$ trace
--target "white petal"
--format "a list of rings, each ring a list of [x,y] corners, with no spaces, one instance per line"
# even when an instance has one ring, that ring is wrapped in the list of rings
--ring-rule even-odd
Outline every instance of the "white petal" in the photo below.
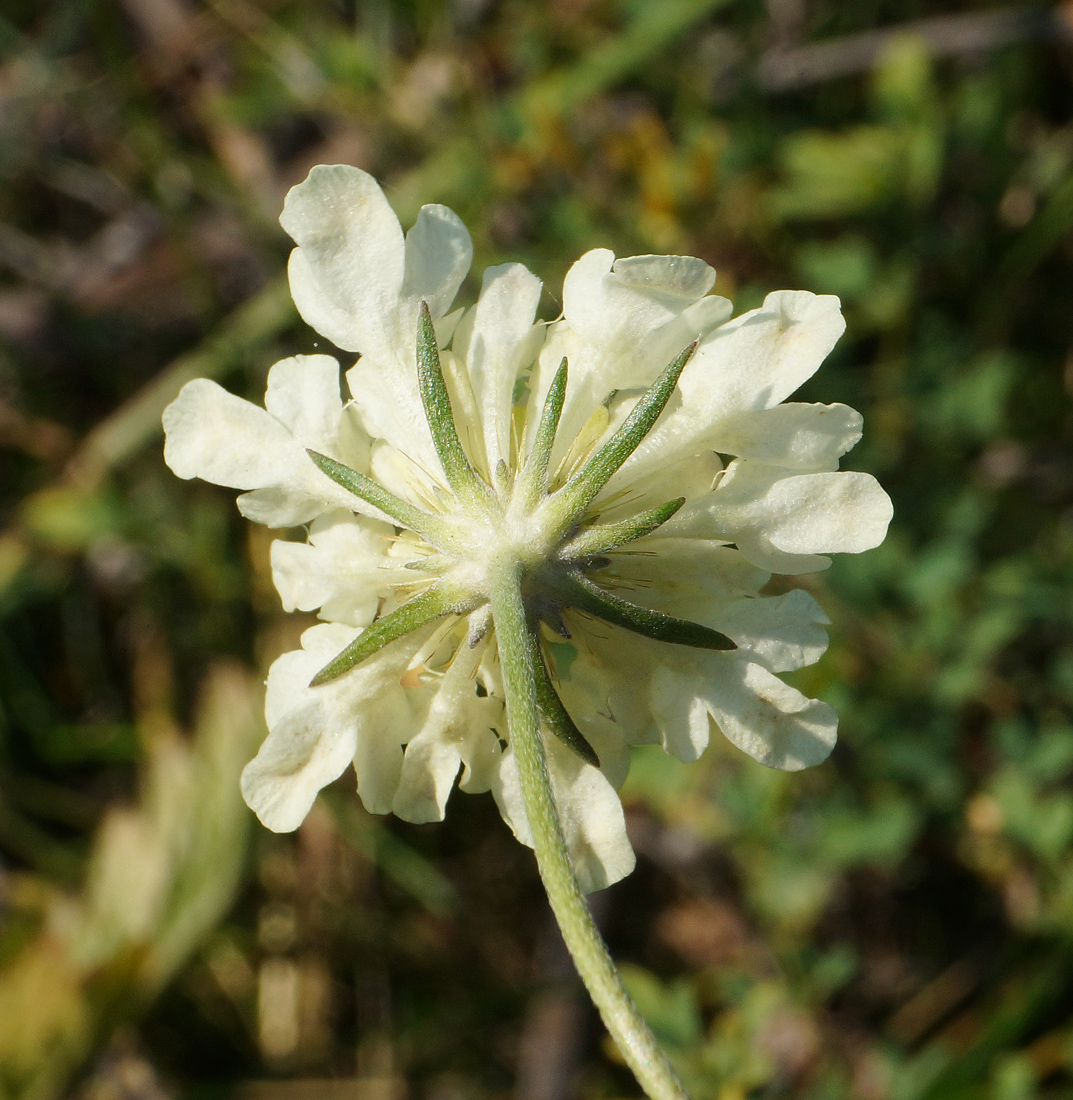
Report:
[[[441,367],[457,431],[465,452],[478,471],[490,478],[490,471],[485,460],[484,429],[483,418],[471,382],[468,371],[453,349],[440,352]],[[470,328],[465,322],[475,315],[475,311],[470,311],[460,327]]]
[[[370,689],[370,706],[363,710],[353,759],[359,797],[369,813],[386,814],[390,812],[399,783],[403,764],[402,742],[408,737],[414,721],[412,708],[406,692],[398,682],[405,669],[395,663],[390,676]],[[401,644],[410,649],[408,641],[404,638]]]
[[[585,254],[571,267],[564,282],[564,321],[553,326],[533,377],[526,439],[531,446],[535,423],[552,377],[564,355],[570,360],[570,379],[553,462],[557,463],[566,451],[562,440],[571,441],[580,431],[588,416],[614,390],[638,390],[650,384],[661,370],[689,343],[702,337],[729,316],[729,304],[724,299],[700,297],[713,283],[715,272],[701,260],[692,257],[658,256],[627,257],[616,261],[610,250],[598,249]]]
[[[653,705],[670,730],[690,728],[693,743],[667,746],[688,761],[688,753],[705,740],[708,714],[712,715],[725,737],[757,761],[769,767],[793,771],[820,763],[828,756],[836,740],[837,716],[832,707],[818,700],[809,699],[758,664],[737,655],[695,651],[686,662],[663,666],[653,680]]]
[[[398,220],[372,175],[347,165],[315,166],[304,182],[289,190],[280,222],[302,251],[303,259],[290,273],[297,274],[300,285],[291,288],[302,316],[315,328],[326,325],[325,335],[348,349],[393,359],[397,343],[396,316],[403,284],[405,256],[403,235]],[[344,331],[339,326],[344,317],[348,322]]]
[[[357,731],[344,713],[340,715],[336,688],[312,696],[308,686],[311,677],[356,635],[355,631],[328,626],[306,632],[302,643],[314,647],[284,654],[272,664],[267,683],[266,716],[271,732],[255,758],[242,773],[242,795],[265,826],[277,832],[292,831],[303,821],[320,789],[338,777],[352,759]],[[333,647],[325,652],[325,643]]]
[[[568,359],[569,369],[567,390],[552,460],[553,470],[586,419],[606,396],[606,390],[597,397],[593,397],[593,370],[603,359],[602,354],[597,354],[595,364],[586,342],[563,321],[548,326],[545,340],[529,377],[530,392],[526,406],[525,439],[526,454],[531,449],[543,406],[552,382],[564,357]]]
[[[550,642],[545,638],[544,653],[551,678],[564,705],[582,734],[599,759],[601,771],[615,789],[620,789],[628,775],[630,760],[628,745],[634,740],[616,720],[609,701],[609,683],[603,663],[593,660],[582,636],[582,624],[588,625],[589,619],[569,615],[572,640]],[[624,652],[616,653],[617,672],[621,670]],[[631,712],[631,720],[637,716]]]
[[[238,508],[248,518],[277,528],[301,524],[334,507],[374,512],[322,473],[306,454],[306,445],[272,414],[226,392],[213,381],[199,379],[187,384],[163,414],[166,462],[180,478],[198,477],[217,484],[254,491],[239,497]],[[364,440],[359,439],[345,414],[337,425],[333,444],[323,388],[310,394],[308,405],[295,407],[294,421],[302,427],[313,427],[327,435],[313,441],[330,453],[360,456]],[[301,357],[283,362],[284,372],[279,376],[286,391],[293,376],[308,373],[323,380],[327,357]],[[311,364],[298,362],[303,358],[322,361]],[[279,405],[281,396],[273,393],[272,401]]]
[[[447,799],[463,762],[475,761],[479,771],[487,771],[500,755],[498,739],[492,729],[504,719],[502,701],[476,693],[476,673],[482,654],[463,643],[443,676],[424,692],[430,697],[421,726],[406,747],[399,785],[393,801],[393,811],[405,820],[420,823],[443,820]]]
[[[696,701],[692,683],[697,674],[691,649],[663,644],[591,618],[568,612],[564,617],[570,629],[576,657],[560,670],[559,692],[566,707],[586,735],[594,728],[616,733],[627,744],[662,743],[664,750],[688,762],[698,759],[709,740],[709,717],[703,704]],[[657,678],[665,678],[664,665],[675,675],[678,694],[654,692]]]
[[[334,442],[327,444],[328,448],[325,453],[357,471],[364,472],[369,471],[370,463],[371,440],[361,424],[356,406],[351,402],[343,407]]]
[[[465,307],[459,307],[450,313],[438,318],[433,314],[434,329],[438,345],[441,350],[452,340],[454,334],[467,312]]]
[[[321,618],[353,626],[363,626],[373,621],[382,600],[390,594],[394,586],[414,576],[403,568],[406,558],[387,558],[395,534],[391,526],[341,511],[335,511],[319,517],[310,528],[309,543],[275,541],[270,548],[273,579],[285,610],[321,611]]]
[[[533,848],[533,840],[525,809],[523,796],[517,770],[517,763],[512,749],[508,746],[503,752],[500,761],[500,766],[493,780],[491,790],[502,817],[518,841],[528,847]]]
[[[649,293],[654,297],[665,298],[690,304],[709,293],[716,279],[716,271],[705,262],[695,257],[660,255],[644,255],[617,259],[612,270],[622,285]]]
[[[717,295],[709,295],[700,299],[681,313],[676,323],[677,329],[671,328],[673,335],[669,338],[672,345],[671,352],[675,354],[693,340],[702,338],[729,319],[733,311],[732,301]]]
[[[543,337],[543,326],[533,327],[541,292],[542,283],[521,264],[505,264],[486,269],[479,301],[455,339],[454,351],[465,362],[484,431],[484,443],[488,472],[492,471],[499,460],[511,462],[511,416],[515,383],[520,373],[532,360]]]
[[[601,770],[584,762],[571,750],[554,739],[546,743],[549,773],[564,834],[583,893],[590,893],[610,885],[629,874],[635,866],[635,857],[627,836],[622,805],[614,788]]]
[[[242,494],[236,501],[240,513],[249,520],[276,529],[300,526],[307,523],[328,510],[342,507],[349,495],[339,488],[331,501],[301,490],[292,490],[279,487],[269,487]],[[361,505],[354,501],[356,507]]]
[[[770,578],[768,573],[752,564],[738,551],[721,543],[695,538],[661,538],[658,533],[608,555],[611,565],[594,576],[594,580],[611,588],[622,597],[640,605],[718,628],[723,611],[744,597],[754,595]]]
[[[406,456],[430,474],[439,468],[419,392],[414,347],[410,347],[403,362],[381,363],[366,355],[345,376],[364,429],[371,437],[385,441],[401,454]]]
[[[266,410],[288,428],[301,445],[323,452],[333,448],[337,438],[342,412],[339,381],[339,364],[333,357],[325,355],[300,355],[276,363],[268,373],[265,403]]]
[[[563,616],[571,634],[570,642],[549,644],[546,648],[552,662],[552,671],[561,699],[581,731],[600,754],[608,740],[616,739],[624,745],[658,742],[654,717],[650,709],[649,686],[658,663],[658,646],[650,640],[574,612],[568,612]],[[618,780],[618,761],[611,759],[610,777],[613,783]]]
[[[431,458],[428,465],[419,465],[409,456],[387,443],[376,443],[372,449],[370,464],[370,474],[373,479],[392,492],[426,510],[443,511],[450,500],[442,483],[433,474],[435,458]]]
[[[592,249],[572,264],[564,279],[563,288],[564,316],[573,331],[584,338],[597,340],[601,333],[601,322],[606,321],[606,317],[601,316],[606,300],[605,283],[615,261],[615,255],[610,249]]]
[[[687,763],[697,761],[707,747],[710,739],[709,707],[705,698],[706,690],[691,661],[678,663],[663,664],[654,672],[649,688],[652,708],[659,728],[663,748],[668,753]]]
[[[837,552],[857,553],[877,546],[883,539],[893,513],[890,499],[871,475],[855,472],[840,472],[787,475],[785,470],[743,460],[733,462],[713,492],[688,503],[661,529],[668,534],[715,538],[736,543],[743,555],[757,566],[781,573],[804,573],[826,568],[830,560],[819,555]]]
[[[266,715],[271,731],[259,753],[243,772],[243,795],[265,825],[275,831],[289,831],[301,823],[321,788],[336,778],[353,758],[358,776],[358,791],[370,812],[388,812],[402,764],[402,746],[411,722],[410,707],[399,681],[414,652],[428,632],[418,632],[389,645],[341,678],[314,689],[308,681],[360,632],[334,623],[307,630],[302,639],[304,649],[283,655],[270,669],[266,692]]]
[[[463,755],[463,770],[459,783],[459,789],[467,793],[476,794],[488,792],[492,789],[502,756],[502,748],[496,731],[505,727],[505,720],[502,716],[502,700],[497,700],[501,715],[497,720],[494,728],[483,727],[479,736],[473,736],[466,745]]]
[[[845,327],[837,296],[816,296],[806,291],[779,291],[768,295],[761,308],[748,312],[714,329],[702,342],[680,377],[678,391],[681,398],[670,404],[657,425],[624,467],[622,475],[651,468],[678,450],[694,450],[701,442],[717,447],[719,425],[731,415],[774,408],[811,376],[834,346]]]
[[[705,495],[712,490],[717,475],[723,470],[721,459],[713,450],[704,450],[694,454],[680,453],[655,466],[644,477],[614,480],[596,500],[592,510],[599,514],[601,522],[609,523],[630,517],[638,512],[660,506],[679,497],[684,497],[688,500]]]
[[[392,803],[392,812],[404,820],[419,824],[443,821],[445,814],[446,804],[461,766],[461,759],[457,747],[445,739],[429,736],[411,741],[403,755],[399,781]]]
[[[317,700],[291,710],[269,735],[258,754],[243,770],[241,788],[246,802],[266,827],[275,832],[290,832],[301,824],[322,788],[337,779],[352,759],[357,736],[355,727],[325,701]]]
[[[837,297],[816,295],[803,291],[778,291],[767,296],[762,307],[738,317],[717,329],[706,339],[683,374],[682,389],[686,406],[699,401],[708,410],[719,412],[771,408],[789,396],[816,371],[846,328]]]
[[[769,465],[814,471],[832,471],[838,469],[838,459],[855,446],[862,436],[863,417],[857,411],[845,405],[787,403],[765,410],[744,412],[727,418],[716,426],[710,438],[714,449]]]
[[[636,863],[627,835],[622,807],[615,790],[600,770],[584,762],[572,750],[550,738],[545,744],[550,780],[566,843],[583,892],[590,893],[608,886],[629,874]],[[509,748],[504,754],[493,793],[504,817],[520,842],[532,848],[533,840],[526,815],[513,751]]]
[[[271,665],[266,682],[265,715],[269,729],[274,728],[289,711],[302,704],[307,698],[310,679],[326,664],[347,646],[361,632],[357,629],[340,624],[321,624],[304,631],[301,637],[302,648],[283,654]]]
[[[455,213],[445,206],[435,204],[423,206],[414,225],[405,236],[405,268],[402,296],[417,302],[427,301],[432,317],[436,319],[447,313],[461,284],[469,270],[472,259],[472,243],[468,231]]]
[[[730,739],[764,763],[779,767],[802,767],[822,759],[834,741],[834,712],[824,704],[810,701],[769,674],[771,670],[791,670],[817,661],[826,647],[825,614],[808,594],[800,590],[778,597],[756,597],[723,603],[717,615],[703,613],[709,598],[702,587],[686,579],[682,588],[694,590],[694,612],[683,609],[684,617],[708,622],[731,636],[741,648],[728,653],[665,645],[583,616],[567,613],[572,639],[560,647],[574,650],[572,659],[556,667],[561,698],[587,737],[593,730],[628,743],[661,741],[665,750],[688,762],[697,759],[708,746],[711,716],[715,717]],[[642,603],[635,589],[629,597]],[[768,749],[756,747],[760,737]],[[747,724],[755,719],[752,735]]]
[[[858,553],[876,547],[883,541],[893,513],[890,498],[872,475],[858,472],[805,474],[779,480],[772,487],[768,505],[778,518],[768,527],[766,534],[776,548],[792,554],[827,553]]]
[[[288,430],[267,412],[229,393],[216,383],[206,379],[197,379],[185,385],[178,396],[164,411],[163,422],[166,438],[164,453],[166,464],[182,479],[198,477],[216,484],[242,489],[260,488],[287,480],[296,462],[309,461]]]
[[[290,254],[287,271],[291,295],[298,313],[307,324],[342,350],[357,352],[369,344],[358,321],[349,310],[335,305],[318,283],[306,251],[296,247]]]
[[[583,255],[570,269],[564,281],[564,316],[572,329],[591,343],[609,342],[618,345],[642,340],[652,331],[671,321],[710,289],[715,279],[715,272],[704,261],[691,257],[665,256],[641,256],[616,259],[608,249],[597,249]]]
[[[762,306],[719,327],[705,340],[683,374],[682,389],[687,403],[701,399],[709,410],[731,411],[770,408],[780,403],[816,371],[846,328],[837,296],[815,295],[806,291],[776,291],[767,296]]]
[[[730,637],[749,658],[757,661],[773,672],[791,671],[816,663],[827,649],[829,639],[823,626],[831,621],[813,597],[802,589],[795,589],[781,596],[744,599],[727,606],[716,618],[714,626]]]

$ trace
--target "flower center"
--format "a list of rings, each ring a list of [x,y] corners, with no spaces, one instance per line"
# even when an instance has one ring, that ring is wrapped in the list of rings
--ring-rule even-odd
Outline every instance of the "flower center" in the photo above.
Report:
[[[432,578],[418,594],[377,620],[313,678],[312,687],[341,677],[387,644],[440,617],[471,615],[471,637],[477,641],[488,631],[490,599],[498,579],[510,572],[520,584],[532,650],[538,657],[536,675],[541,716],[548,728],[592,764],[599,762],[563,707],[547,673],[540,641],[541,623],[562,637],[571,637],[561,614],[568,608],[660,641],[714,650],[735,649],[734,642],[716,630],[633,604],[603,588],[588,574],[606,563],[603,555],[649,534],[668,520],[685,502],[681,497],[613,524],[585,523],[595,498],[655,424],[696,345],[688,346],[643,394],[622,424],[560,488],[549,489],[549,464],[566,394],[568,364],[564,357],[548,391],[531,448],[507,496],[508,470],[497,471],[498,494],[476,471],[460,442],[427,305],[422,304],[417,341],[419,388],[431,435],[448,488],[460,507],[454,515],[431,514],[399,498],[368,477],[314,451],[308,454],[324,473],[401,526],[419,535],[436,552],[420,565]]]

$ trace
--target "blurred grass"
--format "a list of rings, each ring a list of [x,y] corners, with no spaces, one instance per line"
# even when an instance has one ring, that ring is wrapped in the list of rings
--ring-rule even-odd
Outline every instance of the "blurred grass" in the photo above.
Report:
[[[802,399],[848,402],[866,413],[866,441],[849,457],[893,492],[897,518],[884,547],[804,580],[834,616],[832,652],[797,682],[840,708],[842,739],[830,764],[792,777],[763,770],[718,741],[698,766],[642,751],[626,790],[639,870],[600,900],[600,917],[637,997],[697,1096],[875,1100],[1013,1100],[1073,1096],[1073,442],[1070,438],[1073,152],[1067,9],[989,9],[979,4],[580,0],[355,0],[8,0],[0,19],[0,1096],[26,1100],[239,1096],[281,1099],[622,1097],[634,1093],[561,963],[532,866],[486,799],[456,797],[445,825],[418,827],[368,817],[341,781],[293,838],[251,827],[233,778],[257,738],[258,678],[305,624],[280,612],[267,567],[269,535],[240,523],[229,492],[174,480],[159,459],[159,411],[188,376],[209,374],[255,399],[274,359],[316,346],[281,291],[287,242],[274,222],[285,192],[316,162],[353,162],[380,177],[405,222],[422,202],[447,201],[468,221],[482,266],[519,258],[545,278],[547,317],[568,264],[587,247],[700,254],[720,270],[719,288],[745,310],[772,288],[801,286],[842,296],[850,331]]]

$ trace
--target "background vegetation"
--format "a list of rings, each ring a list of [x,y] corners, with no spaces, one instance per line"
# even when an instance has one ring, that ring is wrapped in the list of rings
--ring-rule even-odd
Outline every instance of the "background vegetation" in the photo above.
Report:
[[[266,563],[270,535],[239,520],[231,492],[177,481],[161,463],[159,413],[187,378],[205,374],[256,400],[271,362],[316,345],[291,308],[281,277],[289,244],[275,222],[285,191],[318,162],[353,162],[377,175],[407,225],[422,202],[450,203],[475,232],[476,266],[521,258],[547,281],[546,317],[568,264],[586,248],[699,254],[720,269],[718,288],[746,310],[772,288],[805,287],[842,296],[850,331],[803,398],[846,401],[866,413],[866,441],[849,457],[892,491],[897,516],[885,546],[804,580],[834,617],[832,652],[797,682],[840,708],[842,738],[830,764],[798,776],[767,772],[718,740],[698,766],[641,753],[625,794],[640,867],[595,904],[635,994],[699,1099],[959,1100],[1073,1096],[1073,442],[1073,130],[1068,11],[986,8],[971,0],[451,0],[5,0],[0,23],[0,1094],[12,1100],[155,1100],[236,1095],[244,1100],[546,1100],[635,1096],[566,965],[528,852],[513,842],[488,797],[455,796],[446,824],[418,827],[366,815],[343,779],[293,837],[266,834],[240,804],[235,777],[259,740],[263,672],[308,622],[281,613]]]

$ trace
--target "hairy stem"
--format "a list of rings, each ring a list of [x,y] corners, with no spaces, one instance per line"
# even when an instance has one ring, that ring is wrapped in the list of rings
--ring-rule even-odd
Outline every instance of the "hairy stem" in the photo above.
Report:
[[[536,683],[537,642],[528,628],[520,587],[520,570],[513,562],[502,563],[494,570],[491,587],[491,603],[504,679],[508,724],[539,869],[554,915],[576,966],[608,1030],[650,1100],[689,1100],[685,1091],[624,986],[580,890],[563,835],[551,787],[540,729]]]

